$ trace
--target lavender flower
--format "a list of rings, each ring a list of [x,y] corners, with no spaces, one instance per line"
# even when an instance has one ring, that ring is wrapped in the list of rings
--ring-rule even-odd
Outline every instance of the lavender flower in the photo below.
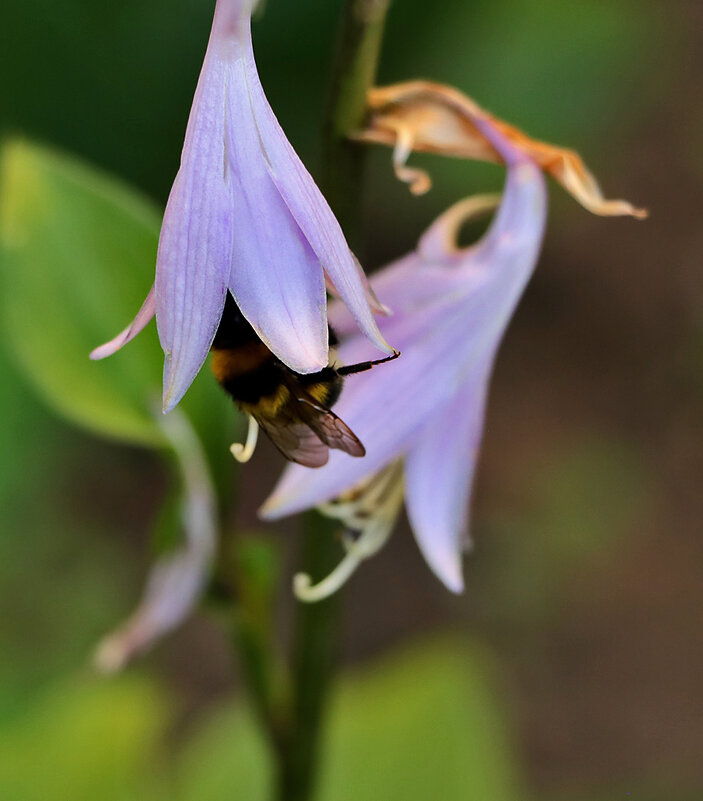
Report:
[[[164,354],[164,412],[177,405],[202,366],[218,326],[228,289],[263,342],[290,368],[303,374],[318,371],[328,364],[328,342],[326,284],[344,301],[362,332],[380,349],[391,353],[376,324],[369,304],[374,304],[362,272],[330,208],[284,135],[265,97],[254,62],[250,26],[253,0],[217,0],[213,25],[188,124],[180,168],[169,197],[159,240],[155,285],[133,323],[117,337],[90,354],[99,359],[115,352],[144,328],[154,314]]]
[[[326,466],[313,472],[292,464],[260,512],[264,518],[273,519],[324,503],[323,511],[340,518],[354,535],[346,538],[347,555],[336,571],[321,584],[311,588],[308,576],[296,577],[296,593],[305,600],[316,600],[337,588],[360,562],[383,544],[391,529],[400,504],[399,483],[404,479],[406,508],[418,544],[431,569],[454,593],[462,590],[461,552],[467,541],[468,501],[481,438],[489,379],[499,343],[538,258],[546,218],[546,189],[541,169],[488,123],[481,123],[483,132],[500,153],[508,168],[505,189],[492,225],[481,241],[469,248],[457,248],[456,233],[467,219],[496,205],[496,197],[469,198],[448,210],[422,235],[417,250],[384,269],[372,281],[375,291],[392,307],[394,314],[382,321],[382,330],[404,354],[400,360],[350,380],[335,410],[366,444],[367,457],[355,460],[335,451]],[[353,363],[366,357],[364,340],[353,332],[352,318],[340,306],[329,315],[336,330],[351,335],[338,351],[341,362]],[[396,466],[403,459],[403,473]]]

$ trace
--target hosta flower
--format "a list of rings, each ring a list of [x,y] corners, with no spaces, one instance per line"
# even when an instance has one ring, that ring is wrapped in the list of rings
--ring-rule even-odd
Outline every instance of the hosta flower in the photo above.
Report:
[[[245,317],[274,354],[297,373],[312,373],[328,364],[328,342],[326,284],[344,301],[362,332],[381,349],[389,352],[371,311],[366,281],[328,204],[288,142],[265,97],[254,62],[250,26],[253,0],[217,0],[213,25],[188,124],[180,168],[168,200],[159,242],[155,284],[132,326],[92,354],[95,359],[110,355],[135,336],[155,314],[164,356],[164,411],[174,408],[204,363],[218,325],[228,289]]]
[[[427,81],[412,81],[369,90],[367,97],[369,116],[367,127],[354,138],[394,146],[394,167],[399,178],[409,183],[412,193],[421,194],[430,188],[431,182],[426,172],[405,165],[412,150],[430,152],[453,157],[502,162],[505,157],[484,131],[487,124],[530,160],[541,167],[563,186],[576,200],[593,213],[606,216],[627,215],[643,218],[648,213],[626,201],[605,199],[595,179],[576,152],[530,138],[517,128],[492,116],[471,99],[456,89]]]
[[[417,250],[381,271],[372,280],[374,288],[394,312],[380,324],[404,355],[400,359],[349,381],[335,409],[366,445],[367,457],[355,460],[334,451],[327,465],[313,472],[294,465],[288,468],[262,510],[264,518],[273,519],[323,503],[323,511],[340,518],[350,532],[344,540],[348,553],[338,569],[320,585],[310,588],[307,576],[296,578],[298,596],[312,601],[334,590],[362,560],[379,548],[390,531],[402,497],[399,484],[404,481],[406,509],[418,544],[430,567],[451,591],[462,591],[461,552],[467,540],[468,499],[481,437],[488,384],[498,345],[538,258],[546,216],[546,189],[541,169],[488,124],[484,131],[508,166],[506,186],[496,215],[485,237],[472,247],[460,248],[456,245],[458,229],[469,218],[496,205],[496,197],[468,198],[442,215],[421,238]],[[368,347],[360,336],[354,336],[351,318],[338,306],[330,316],[336,331],[350,335],[338,351],[341,363],[353,363],[364,358]]]
[[[327,465],[314,473],[291,465],[260,512],[271,520],[313,506],[344,523],[345,558],[331,575],[314,587],[307,575],[296,576],[295,591],[303,600],[316,600],[339,588],[361,561],[379,550],[391,531],[403,497],[416,540],[429,565],[451,591],[462,590],[461,553],[468,543],[469,497],[481,439],[488,386],[498,346],[537,260],[546,218],[546,194],[542,170],[547,171],[589,210],[599,214],[647,216],[625,201],[608,201],[576,153],[530,139],[516,129],[490,115],[458,91],[422,81],[369,91],[370,123],[359,139],[393,145],[396,173],[418,193],[430,188],[429,176],[404,164],[413,149],[505,163],[508,175],[497,214],[484,238],[472,247],[457,248],[457,232],[467,219],[494,206],[496,198],[475,196],[458,204],[441,216],[421,238],[417,250],[373,276],[372,286],[395,313],[381,322],[382,330],[403,353],[402,359],[350,381],[335,409],[366,444],[367,457],[355,461],[335,452]],[[343,364],[363,360],[366,347],[345,310],[337,306],[330,316],[336,331],[350,336],[338,351]]]

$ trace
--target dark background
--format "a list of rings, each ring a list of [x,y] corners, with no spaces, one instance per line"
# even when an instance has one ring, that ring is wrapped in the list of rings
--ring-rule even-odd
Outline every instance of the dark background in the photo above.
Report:
[[[398,644],[447,628],[488,648],[519,771],[534,798],[600,801],[628,797],[685,801],[703,795],[703,538],[703,279],[700,273],[703,117],[699,104],[703,65],[703,6],[694,0],[442,0],[396,0],[390,14],[380,73],[380,83],[422,77],[454,84],[490,110],[538,137],[579,150],[608,193],[651,208],[649,221],[595,218],[552,184],[550,217],[543,257],[499,353],[473,510],[474,553],[466,562],[467,594],[456,599],[425,568],[405,525],[376,559],[364,565],[347,589],[342,640],[344,664],[365,663]],[[0,346],[3,378],[0,409],[0,751],[32,715],[41,717],[41,699],[63,680],[84,670],[94,641],[133,606],[149,561],[147,537],[165,488],[165,475],[152,456],[91,438],[59,421],[36,399]],[[130,182],[163,205],[176,170],[187,116],[209,29],[213,4],[204,0],[126,0],[113,4],[75,0],[7,2],[0,33],[0,125],[5,135],[21,134],[71,151]],[[340,2],[269,0],[253,30],[259,70],[273,108],[301,156],[315,173],[320,123]],[[370,270],[407,251],[436,214],[460,196],[500,187],[501,169],[422,156],[414,160],[432,171],[436,186],[426,197],[414,198],[392,176],[388,151],[377,149],[370,156],[365,263]],[[178,743],[239,685],[222,631],[209,615],[201,614],[137,667],[168,687],[174,712],[165,738]],[[240,524],[256,527],[255,509],[270,489],[281,460],[265,446],[242,476]],[[282,631],[286,631],[289,577],[297,565],[293,527],[280,537],[289,559],[281,590]]]

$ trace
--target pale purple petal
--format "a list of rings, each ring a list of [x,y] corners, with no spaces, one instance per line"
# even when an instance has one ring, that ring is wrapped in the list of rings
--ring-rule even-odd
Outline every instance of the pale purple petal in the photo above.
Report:
[[[218,25],[224,18],[217,13],[191,111],[179,170],[168,200],[160,237],[156,271],[156,313],[159,336],[165,355],[164,378],[164,410],[168,411],[176,405],[196,376],[205,359],[220,320],[229,281],[232,241],[232,191],[225,172],[225,110],[228,42],[222,38]]]
[[[198,602],[205,586],[215,553],[217,510],[215,494],[206,459],[198,440],[186,417],[176,412],[163,420],[162,427],[166,438],[174,450],[182,476],[183,488],[182,516],[185,540],[179,548],[160,559],[153,568],[139,606],[126,622],[99,643],[95,658],[97,666],[105,672],[113,672],[122,668],[132,657],[148,648],[158,639],[182,623]]]
[[[113,339],[106,343],[94,349],[90,354],[90,359],[99,360],[108,357],[116,352],[140,333],[153,317],[155,313],[155,294],[153,285],[132,323]]]
[[[366,457],[359,459],[337,451],[331,452],[328,464],[313,471],[294,465],[287,467],[279,484],[261,511],[263,518],[274,519],[328,501],[366,476],[380,469],[405,452],[434,410],[447,404],[460,384],[463,372],[462,364],[455,359],[454,350],[462,321],[450,315],[455,306],[445,307],[438,306],[430,316],[426,315],[427,331],[422,347],[412,342],[418,331],[418,322],[412,317],[390,317],[386,323],[402,353],[399,359],[364,373],[348,377],[335,411],[350,427],[366,447]],[[340,348],[339,355],[343,364],[352,363],[363,357],[360,351],[370,349],[367,341],[360,337]]]
[[[428,263],[408,256],[377,276],[388,287],[391,305],[398,296],[403,310],[382,321],[384,333],[401,350],[402,358],[366,373],[349,377],[335,410],[363,442],[367,451],[366,458],[356,460],[335,451],[326,466],[313,472],[294,466],[288,468],[261,513],[270,520],[325,502],[408,451],[424,425],[446,406],[480,365],[490,365],[502,335],[535,264],[540,247],[546,213],[545,183],[540,171],[525,163],[510,169],[501,208],[491,228],[480,245],[462,251],[464,258],[450,267]],[[369,357],[364,339],[357,335],[339,349],[340,363],[348,365]],[[421,303],[423,286],[427,303]]]
[[[229,175],[232,185],[234,228],[230,289],[241,311],[270,349],[288,366],[300,373],[316,372],[328,364],[327,342],[326,297],[323,273],[318,260],[274,184],[265,163],[250,101],[244,67],[245,53],[231,61],[228,72],[227,151]]]
[[[481,439],[488,382],[485,369],[481,369],[476,378],[470,378],[445,409],[438,411],[421,433],[405,459],[405,487],[407,512],[415,538],[429,566],[446,586],[454,592],[461,592],[463,588],[461,556],[467,541],[469,498]]]
[[[270,174],[282,197],[316,255],[339,296],[349,308],[360,329],[381,350],[389,353],[393,350],[384,339],[374,318],[365,281],[354,256],[350,250],[340,226],[325,199],[285,136],[266,98],[256,70],[250,36],[246,43],[248,54],[245,62],[253,109],[258,131]],[[371,304],[376,305],[371,297]]]

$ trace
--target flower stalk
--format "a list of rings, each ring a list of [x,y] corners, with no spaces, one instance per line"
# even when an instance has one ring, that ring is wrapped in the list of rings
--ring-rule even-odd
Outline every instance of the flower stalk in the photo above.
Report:
[[[324,128],[322,186],[325,195],[347,236],[353,249],[359,250],[362,187],[365,149],[349,137],[362,128],[366,113],[366,99],[368,90],[375,85],[380,52],[387,13],[390,6],[390,0],[347,0],[343,9],[335,62]]]
[[[347,0],[343,12],[324,131],[324,166],[321,184],[326,197],[353,248],[359,247],[363,177],[364,147],[350,140],[350,134],[361,127],[366,111],[366,94],[375,82],[385,20],[391,0]],[[313,796],[318,763],[320,733],[335,660],[340,604],[339,595],[314,604],[299,603],[292,652],[291,690],[289,732],[278,751],[278,801],[309,801]],[[305,516],[302,552],[303,571],[316,579],[327,575],[338,558],[339,546],[334,537],[338,524],[312,512]]]

